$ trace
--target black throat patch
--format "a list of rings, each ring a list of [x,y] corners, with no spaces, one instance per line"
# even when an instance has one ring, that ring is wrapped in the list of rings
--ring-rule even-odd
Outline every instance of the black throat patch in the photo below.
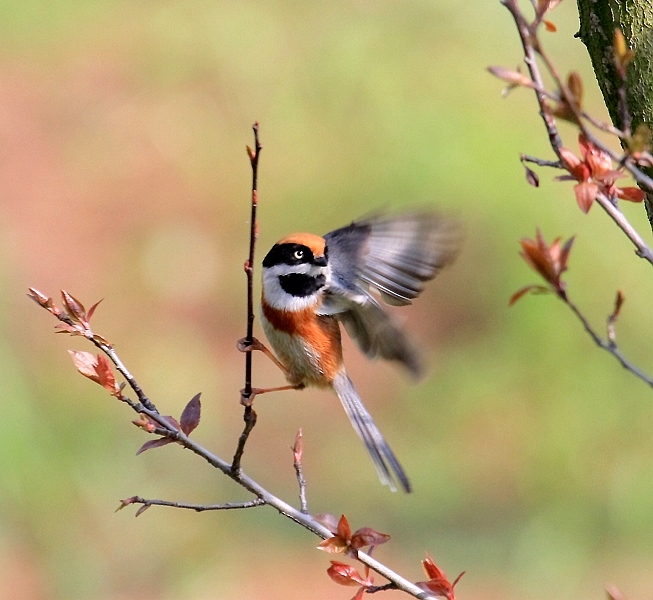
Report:
[[[296,297],[304,297],[312,295],[325,285],[326,279],[324,275],[313,276],[294,273],[279,277],[280,284],[283,290],[289,294]]]

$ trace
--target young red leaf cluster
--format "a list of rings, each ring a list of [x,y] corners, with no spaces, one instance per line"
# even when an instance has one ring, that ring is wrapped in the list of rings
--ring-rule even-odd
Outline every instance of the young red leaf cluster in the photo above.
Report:
[[[198,393],[189,401],[183,410],[179,421],[171,416],[162,416],[174,429],[180,430],[186,435],[190,435],[199,424],[201,416],[201,404],[200,399],[201,393]],[[139,419],[131,422],[148,433],[163,433],[161,426],[142,412]],[[175,441],[177,441],[164,435],[163,436],[147,442],[140,447],[136,454],[138,455],[147,450],[167,445]]]
[[[325,552],[334,553],[344,553],[355,557],[355,552],[360,549],[367,546],[377,546],[386,542],[390,539],[389,535],[378,532],[368,527],[364,527],[357,530],[352,534],[351,528],[347,519],[343,514],[337,522],[335,516],[328,514],[314,516],[314,519],[327,527],[334,535],[332,537],[322,541],[317,547]]]
[[[369,545],[371,553],[375,546],[385,543],[390,539],[389,535],[378,532],[368,527],[360,528],[353,533],[347,518],[343,514],[338,521],[335,516],[330,514],[315,515],[314,519],[327,527],[334,535],[319,544],[318,549],[331,553],[342,553],[355,558],[358,550]],[[338,584],[346,586],[361,586],[352,600],[361,600],[365,591],[373,586],[373,577],[370,573],[369,567],[365,566],[364,576],[353,566],[337,561],[331,561],[331,565],[327,571],[330,578]]]
[[[625,176],[622,168],[612,169],[612,160],[608,153],[600,149],[580,134],[579,139],[582,160],[566,148],[560,148],[560,155],[563,163],[571,175],[559,179],[573,179],[579,182],[574,188],[577,202],[582,211],[587,213],[599,193],[602,193],[615,202],[617,198],[634,202],[640,202],[645,198],[645,193],[637,187],[619,187],[615,185],[617,179]]]
[[[97,383],[110,392],[111,395],[119,398],[122,396],[120,387],[117,383],[109,362],[105,355],[99,354],[95,357],[91,353],[80,351],[68,350],[69,353],[77,370],[84,376]]]
[[[455,600],[454,589],[456,585],[465,573],[464,571],[458,575],[452,584],[448,579],[443,571],[434,563],[433,559],[428,556],[422,563],[423,567],[429,580],[422,582],[417,582],[417,586],[437,596],[445,598],[448,600]]]
[[[574,239],[573,237],[561,245],[561,238],[556,238],[549,248],[539,229],[536,230],[536,240],[525,238],[520,241],[522,250],[520,254],[526,263],[548,283],[549,287],[538,285],[529,285],[517,291],[511,298],[509,304],[513,304],[528,292],[553,292],[562,297],[565,293],[565,284],[561,279],[561,275],[567,268],[567,262]]]
[[[34,288],[29,288],[28,296],[38,304],[63,322],[57,326],[57,333],[67,333],[71,335],[80,335],[86,337],[106,346],[110,346],[109,342],[101,336],[93,334],[90,329],[90,320],[101,300],[94,304],[90,309],[86,310],[83,304],[70,294],[63,290],[61,290],[62,301],[64,309],[63,311],[57,307],[51,297],[46,296]]]

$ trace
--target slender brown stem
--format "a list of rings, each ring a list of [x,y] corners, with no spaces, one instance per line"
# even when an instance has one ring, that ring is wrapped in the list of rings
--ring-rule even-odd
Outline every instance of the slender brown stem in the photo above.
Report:
[[[252,126],[255,142],[254,149],[247,147],[252,171],[251,206],[249,255],[245,267],[247,279],[247,324],[246,343],[252,344],[253,340],[254,309],[253,286],[253,282],[256,240],[258,235],[257,214],[258,198],[258,166],[260,153],[262,149],[259,139],[259,126],[257,122]],[[245,379],[245,389],[244,394],[248,396],[251,394],[252,382],[252,352],[247,352],[246,356]]]
[[[238,510],[263,506],[267,503],[263,499],[257,498],[253,500],[244,502],[207,505],[168,501],[157,499],[146,499],[138,496],[134,496],[125,500],[121,501],[121,508],[130,504],[141,504],[148,507],[154,505],[171,507],[175,508],[192,510],[196,512],[227,510]]]
[[[250,231],[249,253],[245,268],[247,280],[247,330],[244,342],[245,346],[251,346],[254,341],[253,331],[254,317],[254,296],[253,287],[256,241],[258,234],[257,214],[258,200],[258,170],[259,158],[262,147],[259,140],[259,127],[258,122],[252,126],[254,137],[254,149],[248,146],[247,149],[252,171]],[[245,426],[240,436],[231,467],[232,474],[238,473],[246,442],[257,420],[256,414],[251,405],[254,399],[252,384],[252,352],[245,352],[245,386],[241,394],[241,403],[245,406],[244,411]]]

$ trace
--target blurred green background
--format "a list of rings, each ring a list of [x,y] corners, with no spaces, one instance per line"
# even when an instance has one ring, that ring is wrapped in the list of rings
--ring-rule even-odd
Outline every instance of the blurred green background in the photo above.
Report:
[[[240,489],[189,453],[171,446],[134,457],[146,436],[130,424],[133,414],[75,371],[65,349],[92,350],[82,340],[51,335],[55,321],[24,296],[29,285],[52,295],[65,288],[88,305],[104,297],[94,321],[163,412],[178,415],[190,396],[203,391],[203,419],[195,438],[222,456],[231,457],[243,421],[239,400],[244,361],[234,344],[245,332],[245,279],[241,268],[247,252],[250,172],[244,146],[252,141],[250,125],[260,120],[262,143],[259,258],[276,239],[293,230],[325,232],[375,208],[431,204],[459,214],[466,224],[466,246],[455,267],[442,274],[414,307],[400,312],[427,355],[431,374],[416,386],[392,366],[369,363],[347,342],[348,367],[360,393],[413,479],[414,495],[391,494],[379,485],[373,468],[333,396],[316,390],[258,399],[259,420],[243,460],[246,471],[279,496],[295,502],[296,488],[289,447],[299,426],[303,428],[310,511],[347,514],[354,527],[369,525],[394,537],[376,555],[413,581],[423,579],[419,562],[428,551],[451,577],[466,569],[457,597],[483,599],[602,598],[605,584],[615,583],[632,599],[649,598],[653,571],[653,394],[592,343],[565,307],[551,297],[526,297],[510,310],[506,303],[516,288],[538,281],[518,257],[518,240],[541,227],[546,237],[578,235],[568,272],[569,292],[600,331],[619,288],[627,298],[617,332],[625,354],[651,372],[651,272],[597,206],[586,217],[577,209],[570,184],[552,182],[553,173],[540,170],[541,188],[527,186],[518,158],[520,152],[551,157],[532,95],[520,90],[502,100],[500,83],[485,72],[488,63],[515,67],[521,54],[513,24],[499,2],[336,0],[330,2],[26,0],[0,3],[0,395],[0,597],[15,600],[158,600],[348,598],[354,593],[327,579],[328,556],[312,549],[318,540],[269,509],[203,514],[154,507],[135,520],[133,508],[114,513],[120,499],[133,495],[208,503],[248,499]],[[589,109],[606,120],[584,49],[573,36],[578,26],[574,3],[566,2],[551,15],[559,31],[544,38],[561,70],[577,69],[584,77]],[[277,371],[257,355],[255,384],[281,384]],[[642,206],[622,207],[647,239],[651,239]],[[567,145],[576,151],[574,130],[562,124]]]

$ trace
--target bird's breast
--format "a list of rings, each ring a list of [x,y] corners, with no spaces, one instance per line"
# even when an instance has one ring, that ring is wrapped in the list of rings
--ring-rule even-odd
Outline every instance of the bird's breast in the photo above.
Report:
[[[263,296],[261,304],[262,324],[267,337],[276,354],[289,371],[288,379],[290,383],[324,387],[330,385],[342,366],[342,350],[339,323],[334,317],[317,315],[312,308],[296,311],[279,310],[269,305]]]

